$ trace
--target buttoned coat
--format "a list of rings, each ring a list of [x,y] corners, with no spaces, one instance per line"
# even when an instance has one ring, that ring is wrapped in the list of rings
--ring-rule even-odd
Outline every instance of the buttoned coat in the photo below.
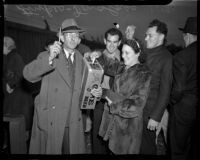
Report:
[[[176,115],[177,121],[178,119],[181,123],[185,123],[190,125],[194,123],[196,116],[196,111],[198,96],[198,92],[197,87],[198,89],[197,80],[197,42],[195,42],[191,44],[186,48],[179,52],[174,56],[173,63],[173,85],[171,97],[171,102],[173,106],[174,114]]]
[[[64,131],[66,125],[67,117],[69,120],[69,135],[70,143],[69,141],[70,154],[74,154],[85,153],[85,143],[81,111],[79,103],[79,100],[81,88],[81,83],[83,70],[83,59],[81,54],[75,49],[75,61],[76,65],[75,70],[75,77],[74,88],[72,88],[71,83],[71,78],[68,71],[64,53],[63,49],[58,57],[53,60],[53,66],[49,65],[48,56],[49,58],[49,52],[44,52],[40,53],[37,59],[26,65],[23,71],[23,74],[26,79],[31,82],[36,82],[41,80],[41,89],[39,95],[36,96],[35,100],[35,104],[34,119],[30,144],[30,154],[61,154],[62,143],[63,139]]]
[[[150,93],[146,104],[144,108],[144,121],[147,123],[149,119],[150,118],[158,122],[160,122],[164,112],[166,108],[169,103],[172,81],[172,57],[171,53],[167,50],[165,46],[162,45],[155,48],[147,50],[147,58],[146,63],[147,65],[150,69],[152,73],[152,77],[150,85]]]

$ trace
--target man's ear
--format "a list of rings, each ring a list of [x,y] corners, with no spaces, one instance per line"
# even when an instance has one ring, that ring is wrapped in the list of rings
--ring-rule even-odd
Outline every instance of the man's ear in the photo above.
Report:
[[[81,38],[80,37],[77,43],[78,43],[78,46],[81,42]]]
[[[164,34],[160,34],[159,37],[160,41],[163,41],[164,42],[165,35]]]
[[[118,43],[118,45],[119,47],[121,43],[121,39]]]
[[[107,41],[104,37],[104,43],[106,46]]]

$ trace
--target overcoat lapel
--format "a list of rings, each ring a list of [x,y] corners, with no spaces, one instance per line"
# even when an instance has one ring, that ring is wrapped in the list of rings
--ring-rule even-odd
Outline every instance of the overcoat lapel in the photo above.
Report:
[[[68,66],[68,65],[65,58],[66,58],[64,54],[64,53],[63,49],[59,55],[58,59],[54,59],[56,60],[56,68],[60,74],[61,76],[69,87],[71,88],[72,87],[71,84],[71,78],[67,68]]]

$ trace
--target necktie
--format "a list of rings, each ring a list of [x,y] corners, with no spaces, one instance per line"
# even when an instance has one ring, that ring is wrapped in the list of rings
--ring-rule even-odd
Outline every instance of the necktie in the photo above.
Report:
[[[72,62],[72,55],[73,54],[69,53],[68,62],[69,62],[69,66],[72,67],[73,63]]]

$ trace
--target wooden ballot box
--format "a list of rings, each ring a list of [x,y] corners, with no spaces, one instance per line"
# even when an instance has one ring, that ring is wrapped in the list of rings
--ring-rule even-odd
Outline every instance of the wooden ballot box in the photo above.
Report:
[[[23,115],[14,115],[8,114],[3,116],[3,121],[9,123],[9,142],[10,150],[11,154],[26,154],[27,152],[26,138],[25,123],[25,119]]]
[[[100,86],[102,79],[104,71],[102,67],[96,59],[93,63],[92,60],[91,61],[90,57],[85,57],[83,58],[84,62],[84,69],[82,83],[82,87],[80,99],[81,105],[81,109],[94,109],[96,104],[97,98],[95,97],[91,94],[91,90],[94,88],[98,88]]]

